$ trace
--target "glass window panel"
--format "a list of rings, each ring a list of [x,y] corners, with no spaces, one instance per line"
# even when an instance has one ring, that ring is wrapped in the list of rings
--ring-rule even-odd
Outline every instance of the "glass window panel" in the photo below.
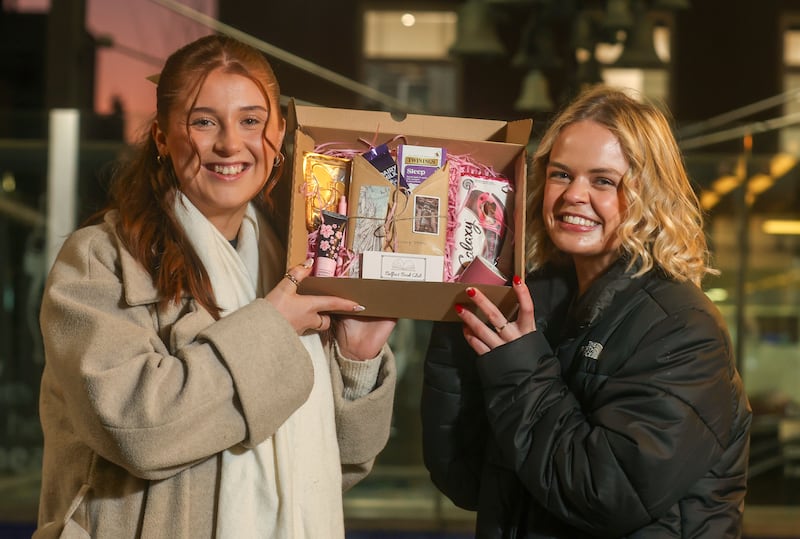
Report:
[[[651,69],[605,68],[603,71],[603,78],[606,83],[624,88],[628,88],[657,102],[667,102],[669,83],[669,72],[665,69]]]
[[[665,63],[669,63],[671,59],[670,28],[664,25],[657,25],[654,29],[654,47],[659,58]]]
[[[784,32],[784,63],[788,66],[800,66],[800,29],[790,29]]]
[[[800,155],[800,125],[786,127],[780,131],[779,136],[781,151],[790,153],[796,155]],[[800,89],[800,72],[796,72],[788,71],[784,77],[784,88],[786,92]],[[800,113],[800,99],[796,98],[787,101],[784,105],[784,110],[785,114],[791,114]],[[800,50],[797,50],[798,60],[800,60]],[[796,32],[798,36],[800,38],[800,32]],[[797,44],[800,48],[800,39]]]
[[[450,11],[396,11],[373,10],[364,12],[364,58],[447,59],[448,49],[455,39],[457,15]]]
[[[364,67],[364,78],[365,84],[412,106],[433,114],[447,115],[456,113],[456,70],[454,65],[447,63],[368,61]]]

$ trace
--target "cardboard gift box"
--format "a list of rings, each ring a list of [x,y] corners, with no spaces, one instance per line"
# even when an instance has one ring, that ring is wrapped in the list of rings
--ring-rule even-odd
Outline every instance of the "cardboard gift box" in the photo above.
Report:
[[[532,126],[532,120],[505,121],[410,114],[400,118],[388,112],[342,109],[300,105],[290,100],[287,112],[288,129],[286,145],[291,172],[291,187],[287,244],[287,269],[301,263],[307,258],[308,240],[304,178],[304,155],[324,143],[336,143],[353,148],[360,147],[359,139],[380,144],[401,135],[407,144],[447,148],[448,155],[468,155],[474,160],[506,176],[514,184],[513,225],[509,239],[509,265],[513,274],[524,276],[525,214],[527,159],[526,150]],[[335,295],[353,300],[365,306],[364,316],[451,321],[460,320],[453,309],[456,303],[467,305],[471,303],[465,291],[468,286],[474,286],[482,291],[508,316],[512,316],[517,307],[517,298],[510,286],[441,282],[389,280],[346,277],[321,277],[309,276],[300,283],[299,292],[304,294]],[[353,160],[353,169],[359,171],[358,182],[381,184],[382,178],[380,172],[357,156]],[[420,255],[439,254],[424,245],[419,251]],[[399,229],[400,240],[410,244]],[[444,231],[447,227],[440,223],[436,230]]]

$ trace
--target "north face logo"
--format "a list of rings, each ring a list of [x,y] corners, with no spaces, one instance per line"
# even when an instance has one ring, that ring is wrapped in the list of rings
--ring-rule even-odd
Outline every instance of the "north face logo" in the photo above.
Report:
[[[598,359],[601,352],[602,352],[603,346],[599,343],[593,341],[589,341],[587,345],[583,346],[581,352],[583,356],[596,360]]]

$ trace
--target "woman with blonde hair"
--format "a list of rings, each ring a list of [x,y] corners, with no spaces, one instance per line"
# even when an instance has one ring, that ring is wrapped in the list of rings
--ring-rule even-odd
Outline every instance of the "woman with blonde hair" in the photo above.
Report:
[[[582,120],[591,120],[605,127],[616,138],[629,166],[619,187],[626,212],[626,218],[617,231],[622,252],[630,254],[630,263],[637,259],[642,263],[635,275],[642,275],[656,265],[678,281],[689,280],[698,285],[706,273],[719,273],[708,266],[709,259],[703,226],[703,217],[695,194],[690,184],[679,149],[666,116],[653,104],[640,104],[621,91],[610,93],[602,87],[598,87],[559,116],[539,143],[533,161],[532,177],[539,180],[545,177],[550,154],[558,136],[564,127]],[[530,269],[538,269],[548,262],[566,263],[569,257],[554,245],[544,224],[544,215],[541,211],[546,182],[534,181],[529,198],[527,252]]]
[[[528,209],[528,260],[530,272],[526,279],[512,278],[520,305],[515,320],[509,320],[476,288],[466,290],[473,304],[454,306],[463,323],[435,327],[426,360],[422,405],[424,458],[434,483],[458,506],[477,511],[477,538],[740,538],[746,483],[751,413],[734,361],[728,332],[719,313],[700,288],[701,278],[711,271],[701,211],[665,114],[653,104],[636,100],[620,89],[597,85],[581,94],[557,116],[539,143],[533,159]]]

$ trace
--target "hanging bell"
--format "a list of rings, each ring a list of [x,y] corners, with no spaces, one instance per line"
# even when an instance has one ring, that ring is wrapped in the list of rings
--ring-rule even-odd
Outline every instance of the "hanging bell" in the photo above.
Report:
[[[455,41],[449,50],[451,55],[464,56],[501,56],[505,54],[505,48],[499,39],[491,22],[490,6],[484,0],[468,0],[459,10],[458,15]]]
[[[593,27],[593,23],[590,14],[582,10],[574,20],[572,30],[571,45],[573,49],[578,49],[593,50],[597,40]]]
[[[547,69],[557,69],[563,66],[563,61],[556,47],[551,31],[547,28],[531,26],[524,37],[518,50],[511,61],[512,67],[528,69],[535,66],[536,67]]]
[[[630,28],[634,25],[634,20],[631,13],[628,0],[607,0],[606,5],[605,15],[603,19],[602,26],[607,30],[613,32],[619,30],[626,30]]]
[[[654,42],[654,23],[643,11],[640,15],[638,24],[629,30],[622,52],[618,58],[613,64],[614,67],[625,68],[638,68],[642,69],[663,67],[664,64],[656,52]]]
[[[536,30],[536,14],[534,11],[528,19],[521,31],[521,35],[519,45],[516,52],[512,57],[510,62],[513,67],[518,68],[527,68],[532,65],[531,56],[534,50],[534,33]]]
[[[514,106],[515,110],[526,111],[549,111],[555,108],[551,99],[550,99],[547,81],[540,69],[534,68],[528,72],[523,81],[522,91]]]

